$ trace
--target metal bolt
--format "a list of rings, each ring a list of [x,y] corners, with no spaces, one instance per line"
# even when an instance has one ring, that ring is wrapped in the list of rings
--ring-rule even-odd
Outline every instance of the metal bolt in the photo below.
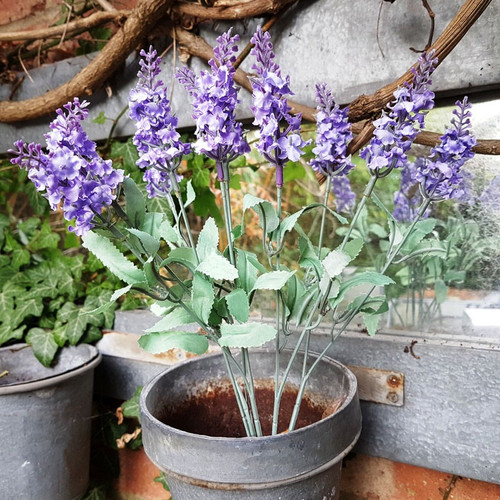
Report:
[[[393,403],[397,403],[399,401],[399,397],[397,393],[393,392],[389,392],[387,395],[387,399],[391,402]]]
[[[394,386],[395,387],[399,385],[400,381],[399,377],[395,375],[391,375],[387,377],[387,382],[390,386]]]

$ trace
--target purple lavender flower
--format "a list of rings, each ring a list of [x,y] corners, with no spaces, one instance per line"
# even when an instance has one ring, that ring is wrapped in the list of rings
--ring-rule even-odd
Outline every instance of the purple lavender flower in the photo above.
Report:
[[[193,98],[193,117],[196,122],[196,135],[197,139],[194,145],[195,151],[206,155],[216,161],[219,180],[224,180],[224,174],[222,164],[226,164],[242,154],[249,152],[250,148],[243,136],[242,126],[235,118],[235,109],[238,102],[238,89],[234,82],[234,78],[237,47],[236,43],[239,39],[238,35],[231,36],[231,30],[217,38],[218,45],[214,49],[214,58],[209,61],[210,71],[201,71],[199,77],[186,67],[177,71],[176,76],[179,81]]]
[[[340,212],[352,213],[355,206],[356,196],[354,192],[352,191],[349,178],[346,174],[332,177],[332,191],[336,199],[336,203],[337,211]]]
[[[351,126],[347,119],[348,108],[342,110],[335,102],[331,92],[325,83],[316,85],[316,95],[318,104],[317,108],[318,112],[316,115],[317,127],[316,145],[313,151],[315,158],[311,161],[311,165],[314,170],[323,174],[326,176],[333,175],[347,174],[353,167],[349,157],[346,156],[347,146],[348,142],[352,139]]]
[[[141,69],[138,74],[138,83],[131,91],[129,95],[129,115],[134,121],[137,129],[133,140],[139,152],[138,166],[145,170],[144,178],[149,197],[162,196],[166,195],[171,189],[169,173],[174,173],[179,181],[182,177],[176,172],[182,157],[190,152],[190,145],[182,142],[176,129],[178,121],[172,114],[165,84],[155,78],[159,75],[161,60],[152,46],[148,52],[141,50],[141,55],[144,59],[140,61]]]
[[[455,116],[451,121],[451,127],[446,129],[439,145],[431,149],[431,155],[417,171],[416,177],[426,197],[435,201],[453,198],[462,198],[466,189],[467,178],[461,168],[467,160],[474,156],[472,149],[477,142],[470,130],[470,106],[466,97],[461,101],[456,102],[457,108],[452,112]]]
[[[82,127],[82,122],[88,116],[87,103],[76,98],[57,111],[57,117],[50,125],[51,131],[45,135],[48,153],[44,153],[40,144],[31,143],[26,145],[21,141],[15,142],[15,149],[9,151],[17,156],[11,161],[28,171],[28,176],[34,183],[38,191],[46,191],[45,195],[53,211],[61,202],[64,216],[67,220],[75,219],[75,226],[68,228],[81,236],[94,227],[94,216],[100,214],[105,206],[109,206],[116,197],[114,192],[119,183],[123,181],[123,170],[115,170],[110,160],[104,160],[97,154],[95,143],[89,139]]]
[[[417,158],[415,162],[408,163],[402,168],[401,175],[400,189],[394,195],[394,202],[393,217],[399,222],[409,222],[413,220],[417,214],[422,198],[418,186],[418,182],[416,177],[419,166],[426,161],[422,158]],[[423,217],[428,217],[430,211],[426,211]]]
[[[254,124],[260,125],[260,137],[256,147],[260,153],[272,164],[276,166],[276,185],[281,188],[283,184],[283,167],[287,160],[297,161],[303,153],[302,148],[311,142],[303,140],[300,133],[301,114],[292,116],[287,101],[287,96],[293,95],[289,88],[290,82],[289,76],[282,78],[280,69],[274,60],[275,56],[269,33],[263,32],[260,26],[250,41],[256,46],[252,50],[251,54],[255,56],[258,62],[252,66],[258,76],[251,79],[253,90],[253,96],[252,110],[255,117]],[[287,123],[286,129],[282,130],[279,124],[283,121]]]
[[[431,83],[430,76],[437,63],[437,59],[433,58],[434,50],[420,58],[417,68],[412,69],[414,76],[411,84],[405,83],[403,87],[399,87],[394,93],[395,99],[388,106],[389,112],[383,112],[382,117],[374,122],[375,129],[374,136],[367,147],[360,152],[360,156],[366,160],[368,168],[376,172],[382,169],[403,167],[407,160],[406,154],[419,131],[423,128],[426,111],[432,109],[434,102],[434,93],[428,89]]]

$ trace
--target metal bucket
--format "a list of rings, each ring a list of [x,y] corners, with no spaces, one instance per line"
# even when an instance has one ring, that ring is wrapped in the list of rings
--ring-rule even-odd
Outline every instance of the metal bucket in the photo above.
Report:
[[[319,394],[324,401],[337,401],[342,396],[344,402],[336,412],[316,423],[286,434],[254,438],[234,438],[212,437],[184,432],[163,423],[157,418],[164,410],[166,401],[171,405],[181,404],[189,395],[227,377],[222,355],[216,354],[193,359],[169,369],[156,377],[143,389],[140,401],[145,451],[151,460],[164,472],[175,500],[337,500],[339,495],[340,476],[342,459],[356,443],[361,429],[361,416],[355,376],[344,366],[326,357],[319,363],[308,382],[308,394],[313,398]],[[274,372],[274,353],[268,351],[254,352],[252,358],[252,369],[256,379],[272,379]],[[290,375],[291,384],[299,386],[303,355],[298,355]],[[286,362],[283,358],[282,371]]]
[[[94,368],[100,363],[101,355],[95,347],[84,344],[63,349],[55,366],[51,368],[44,367],[34,357],[31,347],[23,344],[0,349],[0,372],[9,372],[0,379],[0,430],[1,440],[0,497],[4,500],[33,499],[48,500],[68,500],[80,498],[87,490],[90,450],[92,397]]]

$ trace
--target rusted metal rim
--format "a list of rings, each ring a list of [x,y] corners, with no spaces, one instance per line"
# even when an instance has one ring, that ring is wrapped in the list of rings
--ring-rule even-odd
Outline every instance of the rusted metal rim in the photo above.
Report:
[[[93,369],[101,362],[102,356],[98,349],[94,346],[85,344],[90,351],[88,360],[74,369],[71,369],[64,372],[45,377],[40,380],[21,382],[15,384],[0,386],[0,396],[12,394],[21,393],[39,390],[58,384],[64,381],[81,375]]]

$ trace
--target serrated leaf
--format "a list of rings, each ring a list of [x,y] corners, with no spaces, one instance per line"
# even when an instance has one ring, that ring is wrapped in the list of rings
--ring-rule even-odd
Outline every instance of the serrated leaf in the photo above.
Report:
[[[148,352],[155,354],[164,352],[174,348],[178,348],[192,353],[201,355],[207,351],[208,347],[208,339],[202,335],[185,332],[164,332],[162,333],[151,333],[140,337],[138,342],[141,347]]]
[[[380,314],[367,313],[363,313],[362,315],[364,323],[366,327],[367,331],[370,336],[374,336],[376,334],[378,326],[381,316]]]
[[[410,234],[406,240],[401,250],[402,253],[408,253],[412,252],[427,235],[433,231],[436,224],[436,219],[425,219],[417,222]]]
[[[322,260],[322,264],[328,276],[332,279],[340,275],[350,262],[352,258],[341,250],[333,250]]]
[[[198,256],[201,262],[202,261],[211,254],[216,252],[218,248],[219,238],[219,231],[216,224],[214,219],[211,217],[206,220],[206,221],[199,235],[198,240],[196,247]]]
[[[37,359],[46,367],[50,366],[58,349],[58,346],[53,337],[52,333],[39,328],[33,328],[27,333],[26,341],[30,344]]]
[[[249,302],[248,297],[246,293],[243,289],[235,289],[224,297],[230,314],[235,318],[238,322],[243,323],[247,322],[249,318]]]
[[[144,222],[146,211],[145,200],[142,193],[133,180],[129,177],[125,177],[122,184],[126,202],[126,212],[129,219],[134,228],[141,228]]]
[[[189,269],[193,274],[197,264],[196,258],[192,248],[176,248],[171,250],[167,259],[166,259],[159,265],[162,267],[169,264],[173,262],[179,263],[183,265]]]
[[[210,277],[217,280],[224,280],[233,281],[238,278],[238,272],[235,266],[234,266],[224,257],[216,253],[212,253],[205,258],[196,268],[197,271]]]
[[[197,272],[194,275],[192,285],[192,296],[191,305],[195,313],[206,323],[209,318],[215,298],[215,295],[212,283],[201,274]]]
[[[295,308],[298,302],[305,291],[303,283],[295,275],[290,278],[287,286],[286,303],[289,313],[289,317],[291,317],[292,312]]]
[[[184,309],[180,307],[178,307],[166,315],[159,321],[154,325],[146,330],[145,331],[146,333],[165,332],[179,327],[180,326],[190,324],[195,322],[195,320],[191,314]]]
[[[267,234],[273,231],[279,226],[279,219],[274,208],[270,202],[254,196],[252,195],[246,194],[244,198],[243,203],[242,226],[243,224],[246,210],[253,209],[259,217],[259,224],[261,228],[265,227]]]
[[[183,245],[184,241],[180,235],[173,227],[171,223],[166,218],[161,224],[159,228],[159,234],[162,239],[169,243],[172,243],[176,245]]]
[[[347,242],[343,249],[343,252],[348,255],[349,255],[350,259],[353,260],[358,256],[362,249],[364,244],[364,242],[362,238],[357,238]]]
[[[186,187],[187,191],[186,192],[186,200],[184,204],[185,207],[187,207],[196,200],[196,193],[192,185],[192,181],[190,180],[189,180]]]
[[[294,275],[295,271],[292,272],[288,271],[273,271],[260,275],[257,279],[252,289],[252,291],[259,289],[275,290],[279,290],[284,287],[287,281]]]
[[[144,273],[139,269],[120,252],[113,244],[110,240],[89,230],[82,239],[84,247],[93,253],[111,272],[124,281],[129,284],[141,283],[145,281]]]
[[[246,348],[257,347],[275,338],[277,332],[275,328],[267,324],[249,322],[251,323],[237,324],[232,324],[222,323],[221,328],[221,336],[218,341],[219,345],[226,347]]]
[[[86,311],[82,311],[81,315],[93,315],[102,313],[111,308],[118,299],[125,294],[130,291],[133,285],[129,285],[115,291],[110,297],[109,301],[94,309]]]
[[[140,229],[145,232],[152,236],[154,239],[159,240],[160,238],[160,227],[165,217],[164,213],[154,212],[147,212],[145,215],[144,222]]]
[[[159,239],[156,239],[148,233],[134,228],[127,228],[127,231],[137,237],[140,241],[145,251],[149,255],[155,255],[158,251],[160,247],[160,243]]]

